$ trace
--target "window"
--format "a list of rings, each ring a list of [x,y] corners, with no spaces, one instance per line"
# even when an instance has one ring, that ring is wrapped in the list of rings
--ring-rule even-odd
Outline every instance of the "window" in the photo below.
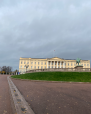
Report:
[[[29,64],[29,62],[26,63]]]
[[[35,63],[36,65],[36,62]]]
[[[46,70],[46,65],[45,68]]]
[[[58,65],[60,64],[59,62]]]
[[[48,65],[50,65],[50,62],[48,62]]]
[[[25,66],[24,67],[25,69]]]
[[[26,62],[23,63],[26,64]]]
[[[82,65],[83,67],[83,64]]]
[[[55,64],[56,66],[56,63]]]
[[[33,64],[33,62],[30,63]]]
[[[86,64],[83,65],[86,66]]]
[[[62,66],[62,63],[61,64]]]
[[[66,63],[65,64],[66,66]]]
[[[32,65],[31,68],[32,70]]]
[[[69,62],[68,65],[69,67]]]
[[[50,66],[47,67],[50,68]]]
[[[36,65],[34,68],[36,69]]]
[[[53,66],[52,67],[53,69]]]
[[[41,69],[43,69],[43,66],[41,66]]]
[[[73,65],[76,66],[76,64]]]
[[[89,66],[89,64],[86,65]]]
[[[38,68],[39,70],[39,65]]]
[[[22,66],[21,67],[22,69]]]
[[[41,65],[43,65],[43,62],[41,62]]]
[[[22,60],[21,63],[22,65]]]
[[[72,62],[71,65],[72,66],[73,66]]]
[[[46,66],[46,61],[45,64]]]

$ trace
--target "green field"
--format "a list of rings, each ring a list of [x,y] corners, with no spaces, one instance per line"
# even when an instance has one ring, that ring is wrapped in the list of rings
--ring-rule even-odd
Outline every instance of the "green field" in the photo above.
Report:
[[[39,80],[54,81],[65,81],[70,82],[68,81],[77,82],[91,82],[91,72],[39,72],[35,73],[31,73],[23,74],[14,76],[10,76],[13,78],[24,79],[35,80]]]

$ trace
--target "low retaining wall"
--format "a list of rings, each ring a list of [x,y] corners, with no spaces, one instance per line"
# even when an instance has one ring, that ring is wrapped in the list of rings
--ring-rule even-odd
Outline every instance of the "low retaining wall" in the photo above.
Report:
[[[39,72],[46,72],[50,71],[55,72],[55,71],[62,72],[91,72],[91,68],[84,68],[80,69],[72,68],[51,68],[49,69],[36,69],[27,71],[26,73]]]

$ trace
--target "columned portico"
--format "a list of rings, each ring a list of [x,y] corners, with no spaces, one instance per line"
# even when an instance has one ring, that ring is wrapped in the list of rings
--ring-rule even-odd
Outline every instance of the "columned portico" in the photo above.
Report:
[[[65,62],[63,61],[48,61],[47,64],[47,68],[61,68],[65,68]],[[55,63],[56,63],[56,64],[55,65]],[[48,67],[48,66],[49,66],[50,67]]]
[[[47,61],[47,68],[62,68],[62,62],[63,64],[63,68],[65,68],[65,63],[64,63],[61,61]]]

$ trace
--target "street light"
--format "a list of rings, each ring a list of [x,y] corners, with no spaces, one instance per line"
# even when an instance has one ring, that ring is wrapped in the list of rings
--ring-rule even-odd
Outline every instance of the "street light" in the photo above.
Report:
[[[25,65],[26,69],[26,73],[27,71],[27,67],[28,69],[29,65]]]

